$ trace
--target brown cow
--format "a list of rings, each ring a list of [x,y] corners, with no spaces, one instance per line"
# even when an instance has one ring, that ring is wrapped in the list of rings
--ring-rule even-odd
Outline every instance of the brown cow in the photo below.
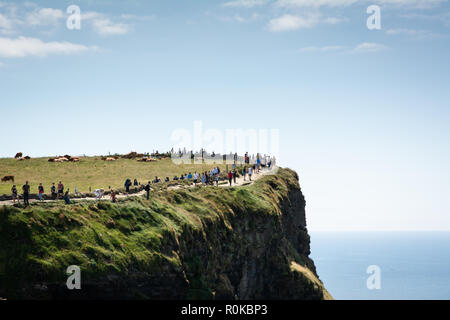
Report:
[[[3,182],[12,181],[14,184],[14,176],[6,176],[2,178],[1,181]]]
[[[23,157],[23,153],[21,152],[20,152],[15,155],[15,159]]]

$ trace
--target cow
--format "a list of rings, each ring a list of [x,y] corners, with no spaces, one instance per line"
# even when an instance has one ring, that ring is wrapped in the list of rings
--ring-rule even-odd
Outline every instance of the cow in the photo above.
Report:
[[[15,159],[17,159],[23,157],[23,153],[21,152],[20,152],[15,155]]]
[[[2,178],[1,181],[3,182],[12,181],[14,184],[14,176],[6,176]]]
[[[104,160],[107,161],[116,161],[116,159],[111,157],[108,157]]]

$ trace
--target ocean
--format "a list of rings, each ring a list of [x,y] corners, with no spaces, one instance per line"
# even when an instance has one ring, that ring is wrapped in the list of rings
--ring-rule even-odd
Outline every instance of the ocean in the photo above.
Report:
[[[320,278],[327,289],[335,299],[362,300],[380,299],[393,300],[403,299],[408,300],[445,300],[450,299],[450,232],[309,232],[311,236],[311,257],[314,261]],[[367,280],[370,276],[372,281],[368,284],[380,284],[368,290]],[[366,269],[370,266],[376,266],[369,275]]]

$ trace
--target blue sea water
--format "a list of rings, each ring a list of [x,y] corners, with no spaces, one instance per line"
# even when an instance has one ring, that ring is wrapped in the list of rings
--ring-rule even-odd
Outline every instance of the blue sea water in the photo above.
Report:
[[[409,300],[450,299],[450,232],[310,232],[311,238],[311,257],[315,262],[318,274],[327,289],[335,299],[384,299],[391,300],[404,299]],[[371,274],[367,274],[367,267],[376,264],[380,269],[380,289],[369,290],[366,283]]]

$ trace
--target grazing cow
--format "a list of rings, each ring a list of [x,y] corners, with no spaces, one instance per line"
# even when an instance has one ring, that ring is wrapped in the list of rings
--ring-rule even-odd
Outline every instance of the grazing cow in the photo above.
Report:
[[[32,159],[28,156],[25,156],[24,158],[25,160],[29,160]]]
[[[15,155],[15,159],[17,159],[23,157],[23,153],[21,152],[20,152]]]
[[[6,176],[2,178],[1,181],[3,182],[12,181],[14,184],[14,176]]]

